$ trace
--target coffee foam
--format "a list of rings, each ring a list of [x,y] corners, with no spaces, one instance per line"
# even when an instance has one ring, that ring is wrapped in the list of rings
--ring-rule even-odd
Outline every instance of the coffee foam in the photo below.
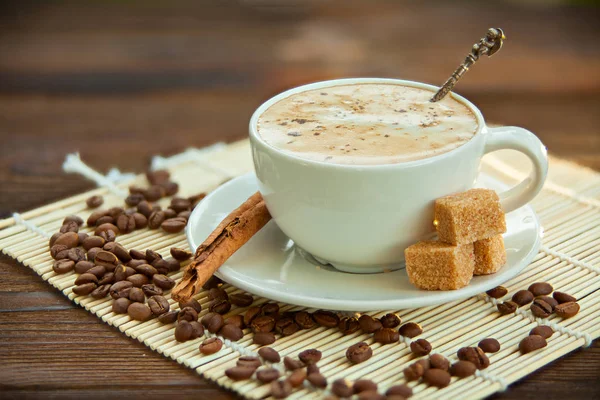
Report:
[[[291,95],[270,106],[259,118],[257,124],[258,132],[265,142],[279,149],[307,159],[332,163],[361,165],[398,163],[428,158],[455,149],[470,140],[476,133],[478,126],[476,117],[467,106],[449,96],[436,103],[429,102],[433,91],[397,84],[371,84],[367,83],[335,86],[307,91]]]

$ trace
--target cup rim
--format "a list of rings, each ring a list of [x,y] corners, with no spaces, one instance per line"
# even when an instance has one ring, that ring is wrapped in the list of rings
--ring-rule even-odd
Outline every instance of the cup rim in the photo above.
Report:
[[[381,164],[342,164],[330,163],[301,157],[273,146],[265,141],[258,132],[257,125],[259,117],[270,107],[283,99],[298,93],[316,89],[322,89],[336,86],[365,83],[370,84],[390,84],[414,87],[431,91],[433,93],[437,92],[439,87],[421,82],[389,78],[343,78],[339,79],[320,81],[303,85],[287,90],[272,97],[259,106],[252,115],[249,124],[249,134],[252,144],[257,144],[268,150],[282,157],[294,160],[303,164],[318,167],[340,169],[383,169],[412,167],[432,163],[453,156],[457,152],[472,145],[486,127],[482,113],[475,105],[464,97],[453,92],[447,94],[465,105],[474,113],[478,124],[478,128],[472,138],[461,146],[444,153],[422,159],[404,162]]]

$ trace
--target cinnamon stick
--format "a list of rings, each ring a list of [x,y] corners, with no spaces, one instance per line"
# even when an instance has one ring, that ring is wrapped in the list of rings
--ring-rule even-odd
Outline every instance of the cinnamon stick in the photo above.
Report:
[[[233,254],[240,248],[271,219],[261,194],[257,192],[226,217],[201,245],[197,248],[193,261],[187,266],[182,279],[173,289],[171,295],[175,301],[184,301],[190,299],[194,294],[200,291],[202,287],[219,267]]]

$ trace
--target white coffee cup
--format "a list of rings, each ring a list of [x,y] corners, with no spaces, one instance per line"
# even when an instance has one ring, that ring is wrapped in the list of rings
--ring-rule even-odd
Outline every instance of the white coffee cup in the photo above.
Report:
[[[468,100],[452,92],[453,97],[469,107],[477,118],[479,127],[473,139],[453,150],[430,158],[401,163],[374,165],[356,165],[334,164],[304,159],[271,146],[263,140],[257,130],[258,117],[272,105],[284,98],[308,90],[321,89],[339,85],[377,83],[410,86],[435,92],[438,87],[416,82],[392,79],[358,78],[319,82],[298,87],[279,94],[262,104],[251,117],[249,129],[250,140],[259,189],[274,220],[282,231],[300,247],[322,262],[327,262],[346,272],[369,273],[398,268],[404,260],[404,249],[431,234],[434,199],[473,188],[483,155],[500,149],[515,149],[529,157],[533,165],[531,175],[511,189],[499,194],[504,211],[509,212],[527,204],[542,188],[548,169],[546,148],[533,133],[518,127],[487,128],[480,111]]]

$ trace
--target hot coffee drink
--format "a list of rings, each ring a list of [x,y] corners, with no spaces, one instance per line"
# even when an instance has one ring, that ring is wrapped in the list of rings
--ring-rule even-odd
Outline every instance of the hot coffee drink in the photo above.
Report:
[[[309,90],[294,94],[275,103],[260,115],[257,126],[259,134],[265,142],[279,149],[307,159],[337,164],[371,165],[376,164],[391,164],[424,159],[450,151],[468,142],[477,133],[478,125],[476,117],[469,107],[449,96],[435,103],[429,101],[434,92],[425,89],[397,84],[362,83],[333,86],[326,88]]]

